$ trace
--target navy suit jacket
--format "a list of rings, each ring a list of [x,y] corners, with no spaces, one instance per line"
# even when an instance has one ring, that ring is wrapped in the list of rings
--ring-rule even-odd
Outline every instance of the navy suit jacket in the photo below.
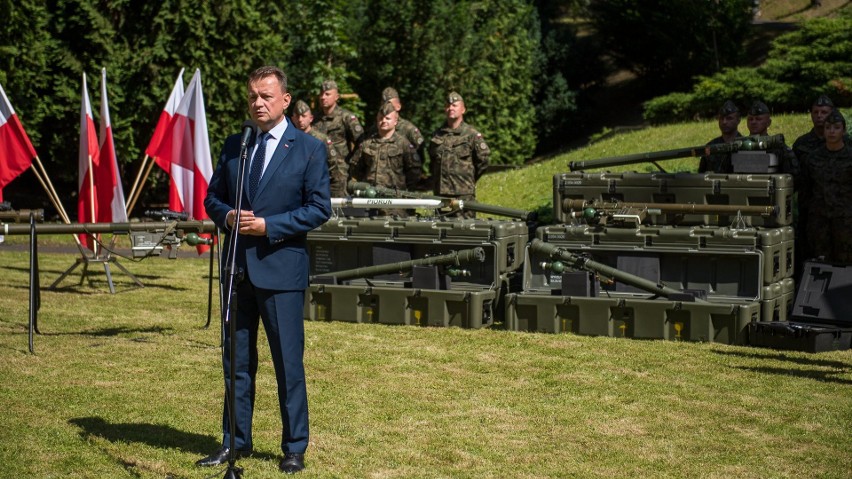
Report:
[[[265,218],[267,236],[240,235],[237,242],[236,264],[240,268],[244,268],[254,286],[272,290],[298,290],[307,288],[309,267],[306,246],[306,233],[326,222],[331,214],[329,182],[326,145],[296,128],[290,123],[284,133],[261,179],[254,201],[248,198],[248,165],[244,174],[243,209],[253,211],[256,217]],[[234,233],[227,227],[226,216],[236,205],[236,185],[239,167],[240,134],[227,137],[208,188],[205,205],[209,217],[226,232],[225,258],[228,257],[229,235]]]

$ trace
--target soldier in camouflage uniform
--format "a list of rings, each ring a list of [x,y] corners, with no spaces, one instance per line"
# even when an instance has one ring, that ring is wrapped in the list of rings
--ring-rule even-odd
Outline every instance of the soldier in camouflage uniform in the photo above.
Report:
[[[464,122],[465,105],[462,97],[457,92],[452,92],[448,95],[445,109],[447,120],[445,125],[433,133],[429,146],[430,165],[434,194],[464,200],[474,200],[476,182],[487,169],[490,151],[481,134],[471,126]],[[475,217],[474,212],[464,211],[460,216]]]
[[[747,127],[751,136],[769,136],[768,129],[772,122],[771,117],[771,113],[766,104],[760,101],[755,101],[752,105],[748,113],[747,120]],[[767,153],[774,154],[778,162],[777,172],[790,174],[796,177],[799,171],[798,162],[792,149],[785,144],[779,146],[768,150]]]
[[[398,122],[398,113],[396,109],[391,103],[387,102],[382,107],[376,117],[376,131],[359,143],[352,155],[350,166],[350,181],[362,181],[381,187],[406,190],[413,189],[421,177],[421,162],[414,145],[396,131],[396,126]],[[403,210],[386,210],[381,213],[404,216],[408,214]]]
[[[742,137],[737,128],[740,122],[740,112],[737,106],[731,101],[726,101],[720,109],[717,118],[721,135],[707,143],[708,146],[718,144],[727,143],[731,143],[737,139]],[[715,153],[710,155],[701,157],[698,170],[699,173],[709,172],[724,173],[729,173],[733,171],[731,160],[731,153]]]
[[[299,99],[295,104],[292,114],[291,119],[295,127],[307,133],[325,143],[327,147],[327,155],[329,171],[331,197],[343,197],[347,196],[346,187],[346,183],[348,175],[348,164],[345,158],[339,155],[333,144],[327,135],[312,127],[313,115],[308,104]]]
[[[821,95],[813,103],[810,110],[810,113],[813,126],[809,132],[797,138],[793,145],[793,150],[800,162],[806,161],[808,154],[822,146],[825,142],[823,133],[825,118],[834,110],[834,105],[831,99],[825,95]]]
[[[337,104],[340,96],[336,82],[332,80],[327,80],[322,83],[320,99],[321,111],[317,113],[313,126],[321,132],[326,134],[332,142],[339,156],[343,158],[348,158],[351,152],[360,140],[364,132],[362,125],[355,115]]]
[[[802,190],[807,191],[807,215],[805,221],[808,239],[807,258],[823,257],[826,261],[852,265],[852,146],[846,139],[846,120],[839,111],[834,110],[823,119],[823,132],[825,143],[808,154],[802,164]]]
[[[410,121],[400,116],[396,129],[396,131],[413,144],[422,158],[422,147],[425,142],[424,138],[419,129]],[[391,87],[387,87],[382,92],[382,101],[391,103],[399,114],[402,109],[402,105],[397,91]]]

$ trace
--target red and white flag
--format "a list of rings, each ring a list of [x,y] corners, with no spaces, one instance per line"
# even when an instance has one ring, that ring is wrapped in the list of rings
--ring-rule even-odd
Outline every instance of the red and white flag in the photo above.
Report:
[[[0,86],[0,201],[2,201],[2,189],[22,172],[31,167],[33,159],[37,156],[34,148],[1,85]]]
[[[169,208],[174,211],[187,212],[190,218],[198,220],[208,219],[203,203],[206,196],[207,188],[213,172],[203,95],[202,91],[200,70],[196,70],[160,144],[155,152],[158,164],[162,167],[168,166],[170,177],[170,189]],[[197,246],[200,254],[209,247]]]
[[[164,136],[184,94],[183,73],[185,69],[181,69],[178,75],[170,95],[161,113],[153,134],[145,153],[151,158],[156,158],[156,152]],[[160,164],[159,158],[157,162],[168,174],[169,170],[168,164]]]
[[[99,145],[95,128],[92,111],[87,89],[86,76],[83,72],[80,132],[78,166],[78,222],[83,223],[90,223],[97,222],[98,212],[98,203],[95,192],[94,177],[94,172],[99,162]],[[92,243],[90,243],[87,235],[81,234],[79,239],[84,246],[92,249]]]
[[[100,158],[95,170],[95,183],[98,206],[97,222],[128,222],[124,194],[119,172],[109,111],[106,84],[106,72],[105,67],[102,71],[100,120],[99,129],[99,138]]]

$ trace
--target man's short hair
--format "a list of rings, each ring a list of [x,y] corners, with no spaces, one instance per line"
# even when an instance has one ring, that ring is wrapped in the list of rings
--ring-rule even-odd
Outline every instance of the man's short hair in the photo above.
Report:
[[[269,76],[275,76],[281,87],[282,92],[287,92],[288,85],[286,73],[279,68],[274,66],[262,66],[251,73],[248,78],[247,85],[250,89],[252,83]]]

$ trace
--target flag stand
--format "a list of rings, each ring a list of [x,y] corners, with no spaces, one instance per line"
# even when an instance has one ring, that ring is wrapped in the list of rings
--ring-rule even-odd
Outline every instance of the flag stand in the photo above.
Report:
[[[105,254],[95,254],[89,255],[83,250],[82,246],[77,244],[81,254],[72,265],[61,274],[48,288],[50,290],[55,290],[58,284],[82,264],[83,267],[79,285],[82,285],[84,280],[89,273],[88,268],[89,264],[102,264],[104,268],[109,288],[111,294],[115,294],[115,287],[113,282],[110,264],[114,264],[119,269],[133,280],[137,286],[144,287],[143,283],[120,263],[118,262],[117,258],[113,257],[110,251],[114,245],[115,241],[115,236],[112,237],[109,249],[101,248],[106,251]]]

